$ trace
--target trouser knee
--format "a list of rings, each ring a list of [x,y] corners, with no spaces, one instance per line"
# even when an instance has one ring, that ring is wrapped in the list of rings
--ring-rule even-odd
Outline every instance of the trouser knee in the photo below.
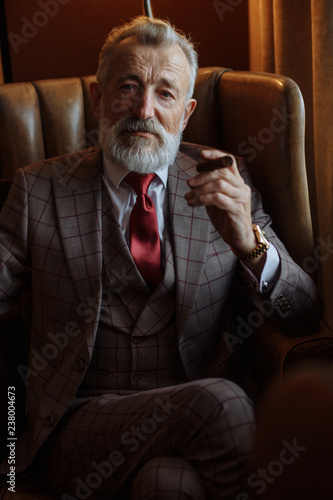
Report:
[[[151,459],[142,466],[132,485],[131,496],[131,500],[205,500],[205,491],[200,477],[194,466],[188,461],[181,457],[171,456],[169,457],[156,457]]]
[[[251,449],[253,445],[255,426],[254,406],[252,402],[240,387],[234,383],[224,379],[212,378],[208,379],[199,380],[191,384],[185,389],[186,395],[184,395],[184,427],[193,428],[197,427],[195,431],[198,432],[198,425],[206,435],[217,433],[215,432],[232,434],[239,445]],[[249,450],[244,449],[244,454]]]

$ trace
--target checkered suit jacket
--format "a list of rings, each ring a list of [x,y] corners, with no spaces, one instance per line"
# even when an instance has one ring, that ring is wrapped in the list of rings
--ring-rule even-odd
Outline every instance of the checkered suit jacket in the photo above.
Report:
[[[102,154],[97,148],[45,161],[17,171],[9,196],[0,216],[0,315],[7,313],[27,286],[31,289],[32,315],[29,367],[19,367],[25,377],[27,425],[17,447],[17,467],[27,465],[69,407],[90,361],[97,329],[102,291],[102,245],[101,230]],[[179,350],[184,367],[190,380],[206,376],[227,376],[233,365],[235,357],[228,348],[222,333],[232,327],[228,300],[230,288],[241,268],[236,258],[211,224],[204,207],[190,208],[183,197],[188,190],[187,179],[195,173],[200,151],[198,146],[183,144],[169,172],[168,187],[176,278],[176,309]],[[272,292],[259,300],[269,301],[276,316],[286,323],[295,321],[304,325],[318,313],[316,289],[311,280],[292,260],[269,226],[270,218],[264,214],[258,194],[253,190],[253,219],[266,229],[268,236],[279,250],[281,258],[281,275]],[[128,268],[137,273],[128,249],[124,248],[122,258]],[[250,183],[246,169],[242,166],[241,171],[246,182]]]

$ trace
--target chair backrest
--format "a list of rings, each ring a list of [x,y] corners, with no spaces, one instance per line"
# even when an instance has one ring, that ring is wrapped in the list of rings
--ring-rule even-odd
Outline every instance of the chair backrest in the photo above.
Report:
[[[273,74],[235,71],[219,67],[208,67],[199,70],[195,91],[198,105],[184,133],[184,140],[224,149],[245,159],[255,184],[261,192],[265,209],[273,218],[274,228],[295,260],[300,264],[313,252],[313,238],[304,153],[304,105],[299,87],[289,78]],[[0,178],[12,178],[16,169],[39,160],[85,148],[97,143],[97,123],[93,113],[90,99],[89,86],[95,76],[48,80],[25,83],[4,84],[0,86]]]
[[[93,113],[90,100],[89,83],[95,79],[92,77],[55,79],[23,83],[16,83],[0,85],[0,118],[1,122],[0,135],[0,178],[12,178],[16,169],[43,159],[83,149],[88,145],[90,134],[97,133],[97,123]]]
[[[184,133],[184,140],[221,148],[245,159],[255,185],[261,193],[265,210],[272,216],[274,228],[296,262],[302,266],[313,252],[313,233],[306,171],[304,141],[305,118],[304,103],[299,87],[292,79],[280,75],[242,71],[232,71],[217,67],[203,68],[199,71],[195,92],[198,105]]]

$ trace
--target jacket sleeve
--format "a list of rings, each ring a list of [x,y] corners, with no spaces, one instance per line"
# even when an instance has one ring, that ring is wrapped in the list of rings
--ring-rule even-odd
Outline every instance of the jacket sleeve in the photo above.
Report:
[[[251,300],[251,306],[247,313],[248,318],[253,312],[254,308],[284,331],[297,334],[313,333],[322,315],[323,308],[316,285],[307,273],[292,259],[284,245],[275,233],[271,226],[271,219],[264,211],[260,194],[253,186],[245,164],[240,162],[240,171],[245,181],[252,188],[252,214],[253,222],[261,226],[265,231],[269,240],[277,249],[280,259],[280,266],[279,275],[274,284],[267,293],[259,293],[256,289],[255,285],[250,276],[244,270],[240,270],[240,274],[245,282],[245,288],[247,295]]]

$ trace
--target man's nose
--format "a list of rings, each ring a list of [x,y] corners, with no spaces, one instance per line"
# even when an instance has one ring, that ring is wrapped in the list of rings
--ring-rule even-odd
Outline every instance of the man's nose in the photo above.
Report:
[[[141,120],[145,120],[149,118],[153,118],[155,113],[155,105],[153,93],[148,90],[145,90],[139,94],[141,95],[137,95],[134,103],[133,104],[132,112]]]

